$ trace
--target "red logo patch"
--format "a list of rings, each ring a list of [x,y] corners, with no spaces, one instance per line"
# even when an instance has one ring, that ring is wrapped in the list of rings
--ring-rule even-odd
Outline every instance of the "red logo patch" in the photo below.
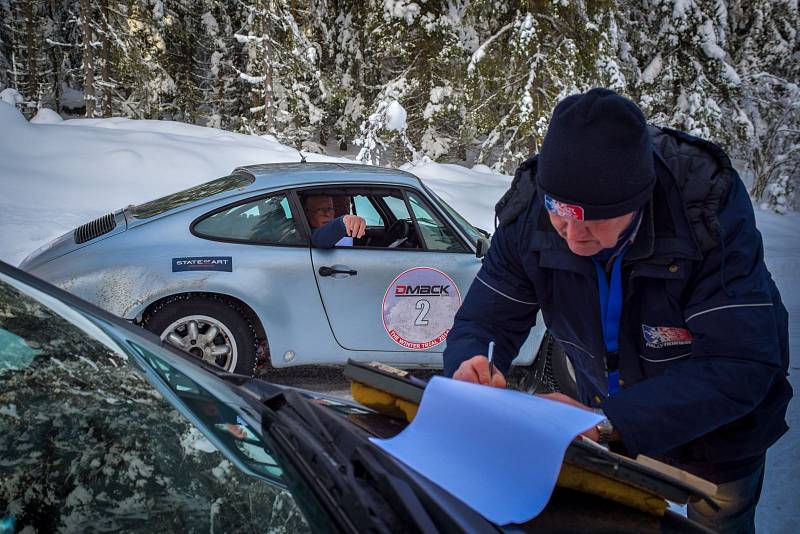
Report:
[[[545,194],[544,199],[546,209],[550,212],[561,217],[580,221],[584,221],[584,211],[582,207],[578,205],[573,205],[561,202],[552,198],[549,195]]]

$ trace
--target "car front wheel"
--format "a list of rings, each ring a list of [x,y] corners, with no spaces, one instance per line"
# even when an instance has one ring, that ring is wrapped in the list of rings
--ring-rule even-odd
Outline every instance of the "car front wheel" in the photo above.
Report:
[[[254,372],[256,361],[256,338],[253,326],[235,303],[218,298],[190,296],[165,302],[154,309],[145,317],[144,326],[166,342],[189,353],[199,359],[218,366],[228,371],[250,376]]]

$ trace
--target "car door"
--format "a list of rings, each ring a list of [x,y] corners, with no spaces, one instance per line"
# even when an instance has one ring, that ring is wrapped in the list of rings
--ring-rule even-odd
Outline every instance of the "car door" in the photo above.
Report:
[[[356,351],[413,351],[440,353],[444,350],[446,336],[452,326],[454,315],[481,265],[473,250],[440,214],[428,197],[415,188],[382,188],[351,195],[351,210],[366,219],[369,240],[362,246],[338,246],[331,249],[312,248],[312,262],[322,301],[335,338],[343,348]],[[394,231],[408,224],[408,236]]]

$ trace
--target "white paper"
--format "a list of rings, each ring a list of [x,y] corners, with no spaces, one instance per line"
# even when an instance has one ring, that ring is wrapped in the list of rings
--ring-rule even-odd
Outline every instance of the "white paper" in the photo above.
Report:
[[[545,507],[555,486],[567,446],[575,436],[602,421],[600,415],[561,403],[510,390],[494,388],[434,376],[427,386],[415,419],[402,433],[388,440],[372,439],[376,445],[433,481],[464,502],[495,524],[523,523],[537,516]]]

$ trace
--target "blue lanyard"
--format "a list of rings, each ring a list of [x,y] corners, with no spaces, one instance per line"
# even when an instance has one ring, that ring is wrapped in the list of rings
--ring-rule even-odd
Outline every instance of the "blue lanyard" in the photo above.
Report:
[[[596,258],[592,258],[596,268],[600,303],[601,318],[606,355],[606,364],[608,379],[608,396],[615,395],[620,389],[620,375],[618,365],[618,344],[623,297],[621,276],[622,260],[628,248],[627,243],[614,260],[612,266],[610,286],[604,269],[600,262]]]

